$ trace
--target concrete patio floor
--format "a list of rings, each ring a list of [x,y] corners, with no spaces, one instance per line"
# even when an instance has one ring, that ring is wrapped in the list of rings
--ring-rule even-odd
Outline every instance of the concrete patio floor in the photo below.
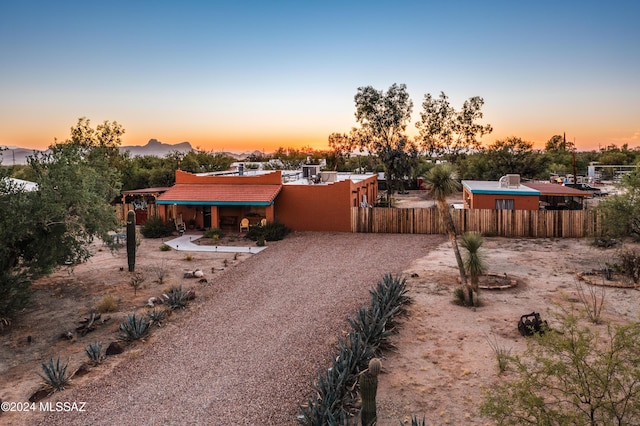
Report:
[[[223,246],[203,245],[193,244],[197,239],[202,238],[202,235],[184,234],[182,236],[163,242],[174,250],[183,251],[217,252],[236,253],[258,253],[267,248],[266,246],[262,247],[253,246],[249,247],[243,246]]]

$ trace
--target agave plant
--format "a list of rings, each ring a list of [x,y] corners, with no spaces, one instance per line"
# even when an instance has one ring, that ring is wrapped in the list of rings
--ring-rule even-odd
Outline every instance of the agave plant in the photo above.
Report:
[[[170,309],[174,310],[186,307],[189,297],[188,291],[183,290],[182,286],[177,287],[172,287],[170,291],[164,294],[166,302]]]
[[[143,337],[149,332],[150,324],[151,323],[147,322],[143,316],[138,316],[138,317],[134,314],[130,314],[124,322],[120,324],[120,331],[122,332],[117,335],[122,340],[128,341],[132,341],[137,340]]]
[[[85,352],[88,357],[90,362],[95,365],[100,364],[103,358],[102,353],[102,344],[98,342],[93,342],[95,343],[90,344],[85,348]]]
[[[422,421],[419,421],[417,417],[418,416],[413,416],[411,423],[411,426],[426,426],[425,418],[423,417]],[[401,421],[400,424],[403,425],[405,424]]]
[[[53,358],[49,359],[48,363],[42,363],[42,369],[45,375],[38,374],[44,381],[46,387],[52,391],[62,390],[71,377],[67,373],[68,362],[62,365],[59,356],[54,364]]]
[[[146,313],[147,318],[150,320],[151,324],[156,324],[160,325],[166,316],[166,311],[164,310],[159,310],[156,308]]]
[[[309,400],[299,416],[299,423],[307,425],[344,425],[353,424],[358,410],[357,397],[357,388],[358,375],[367,368],[370,359],[393,347],[389,337],[395,332],[396,324],[393,318],[404,313],[411,300],[406,294],[406,279],[397,276],[385,275],[375,289],[371,290],[372,299],[370,306],[361,308],[348,321],[352,328],[346,339],[338,341],[339,353],[332,361],[332,366],[323,374],[319,374],[318,380],[313,386],[316,396]]]

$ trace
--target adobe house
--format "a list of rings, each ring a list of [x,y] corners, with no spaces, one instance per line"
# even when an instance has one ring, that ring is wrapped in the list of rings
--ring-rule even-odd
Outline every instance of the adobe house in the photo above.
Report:
[[[583,209],[583,199],[591,195],[587,192],[555,184],[520,183],[520,175],[505,175],[498,181],[484,181],[462,180],[464,208],[477,209],[516,210],[538,210],[543,207],[550,210],[557,209]]]
[[[158,197],[156,203],[164,208],[157,211],[165,221],[180,219],[188,225],[202,229],[214,227],[230,230],[239,230],[240,220],[247,218],[252,226],[265,219],[269,222],[278,221],[295,231],[328,231],[351,232],[351,206],[368,205],[369,200],[377,200],[377,175],[340,174],[333,172],[321,172],[317,169],[312,176],[309,171],[291,172],[274,171],[266,173],[250,172],[243,174],[206,175],[194,174],[177,170],[175,185]]]

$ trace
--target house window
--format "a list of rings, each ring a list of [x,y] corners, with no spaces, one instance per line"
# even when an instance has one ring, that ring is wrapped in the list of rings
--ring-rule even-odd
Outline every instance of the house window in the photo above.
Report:
[[[495,202],[495,209],[498,210],[514,210],[514,200],[512,199],[496,199]]]

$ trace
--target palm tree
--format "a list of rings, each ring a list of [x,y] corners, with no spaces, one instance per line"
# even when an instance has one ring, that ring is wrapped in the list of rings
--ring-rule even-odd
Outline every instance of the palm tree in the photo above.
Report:
[[[479,277],[487,271],[487,265],[483,251],[480,250],[483,243],[483,239],[480,233],[465,233],[462,237],[461,244],[467,252],[464,260],[464,264],[466,271],[470,277],[472,294],[472,301],[474,306],[478,306],[479,281]]]
[[[460,187],[456,174],[452,166],[447,164],[440,164],[432,168],[425,177],[426,182],[430,185],[432,195],[436,199],[441,221],[452,245],[457,262],[464,294],[465,303],[469,304],[472,302],[470,293],[467,282],[464,266],[457,242],[456,232],[451,213],[445,197],[455,194]]]

